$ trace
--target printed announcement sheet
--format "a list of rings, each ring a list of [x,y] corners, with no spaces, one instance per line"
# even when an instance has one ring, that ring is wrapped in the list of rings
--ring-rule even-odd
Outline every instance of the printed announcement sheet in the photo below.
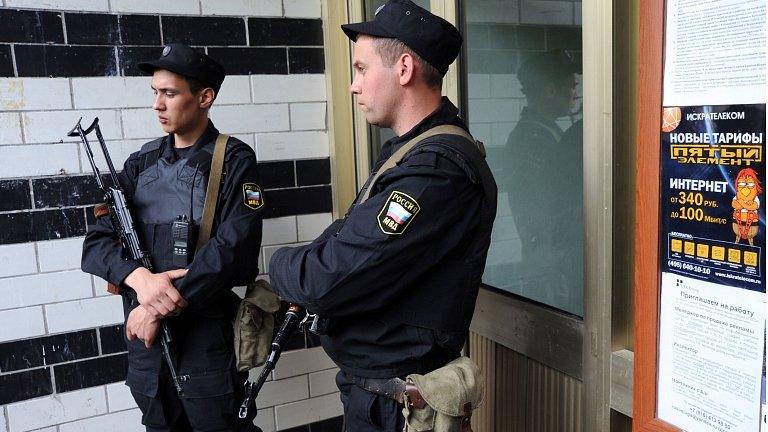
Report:
[[[684,106],[765,103],[766,0],[667,0],[666,5],[665,61],[663,106]]]

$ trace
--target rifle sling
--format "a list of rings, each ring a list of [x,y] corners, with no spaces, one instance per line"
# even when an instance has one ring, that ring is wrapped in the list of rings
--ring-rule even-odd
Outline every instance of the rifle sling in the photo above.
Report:
[[[195,251],[200,250],[210,237],[217,204],[223,169],[223,165],[226,146],[229,136],[225,134],[220,134],[216,140],[207,187],[200,229]]]
[[[380,176],[386,171],[398,164],[408,152],[412,150],[416,145],[430,137],[438,135],[455,135],[463,137],[477,146],[479,151],[485,156],[484,148],[481,143],[477,142],[469,133],[459,126],[453,125],[439,125],[428,130],[410,140],[391,155],[378,170],[374,175],[367,187],[358,204],[362,204],[370,197],[373,187]]]

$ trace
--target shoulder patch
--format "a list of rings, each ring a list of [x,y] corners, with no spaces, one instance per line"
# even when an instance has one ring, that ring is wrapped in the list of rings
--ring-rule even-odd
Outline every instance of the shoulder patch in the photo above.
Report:
[[[243,201],[245,206],[252,209],[257,210],[264,206],[263,192],[260,186],[254,183],[243,183]]]
[[[392,235],[399,235],[403,233],[420,211],[420,206],[416,200],[403,192],[397,191],[393,191],[385,202],[377,217],[379,227],[385,234]]]

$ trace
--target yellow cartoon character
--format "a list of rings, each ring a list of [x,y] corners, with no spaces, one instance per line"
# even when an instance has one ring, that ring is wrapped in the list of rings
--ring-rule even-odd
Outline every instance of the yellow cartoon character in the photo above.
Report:
[[[759,218],[757,210],[760,206],[760,200],[757,196],[762,193],[762,188],[756,172],[751,168],[745,168],[740,171],[737,176],[735,182],[736,195],[732,201],[733,213],[733,232],[736,234],[735,243],[739,243],[741,239],[746,239],[753,246],[753,239],[758,234]]]

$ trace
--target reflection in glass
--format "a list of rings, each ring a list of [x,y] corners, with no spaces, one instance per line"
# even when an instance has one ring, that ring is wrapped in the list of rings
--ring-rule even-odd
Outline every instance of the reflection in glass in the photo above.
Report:
[[[473,135],[486,143],[489,163],[499,186],[498,210],[484,278],[484,283],[578,315],[583,315],[583,249],[582,134],[580,87],[581,30],[574,10],[582,3],[573,3],[573,9],[555,9],[533,15],[525,13],[527,2],[508,1],[470,2],[465,6],[468,80],[468,118]]]

